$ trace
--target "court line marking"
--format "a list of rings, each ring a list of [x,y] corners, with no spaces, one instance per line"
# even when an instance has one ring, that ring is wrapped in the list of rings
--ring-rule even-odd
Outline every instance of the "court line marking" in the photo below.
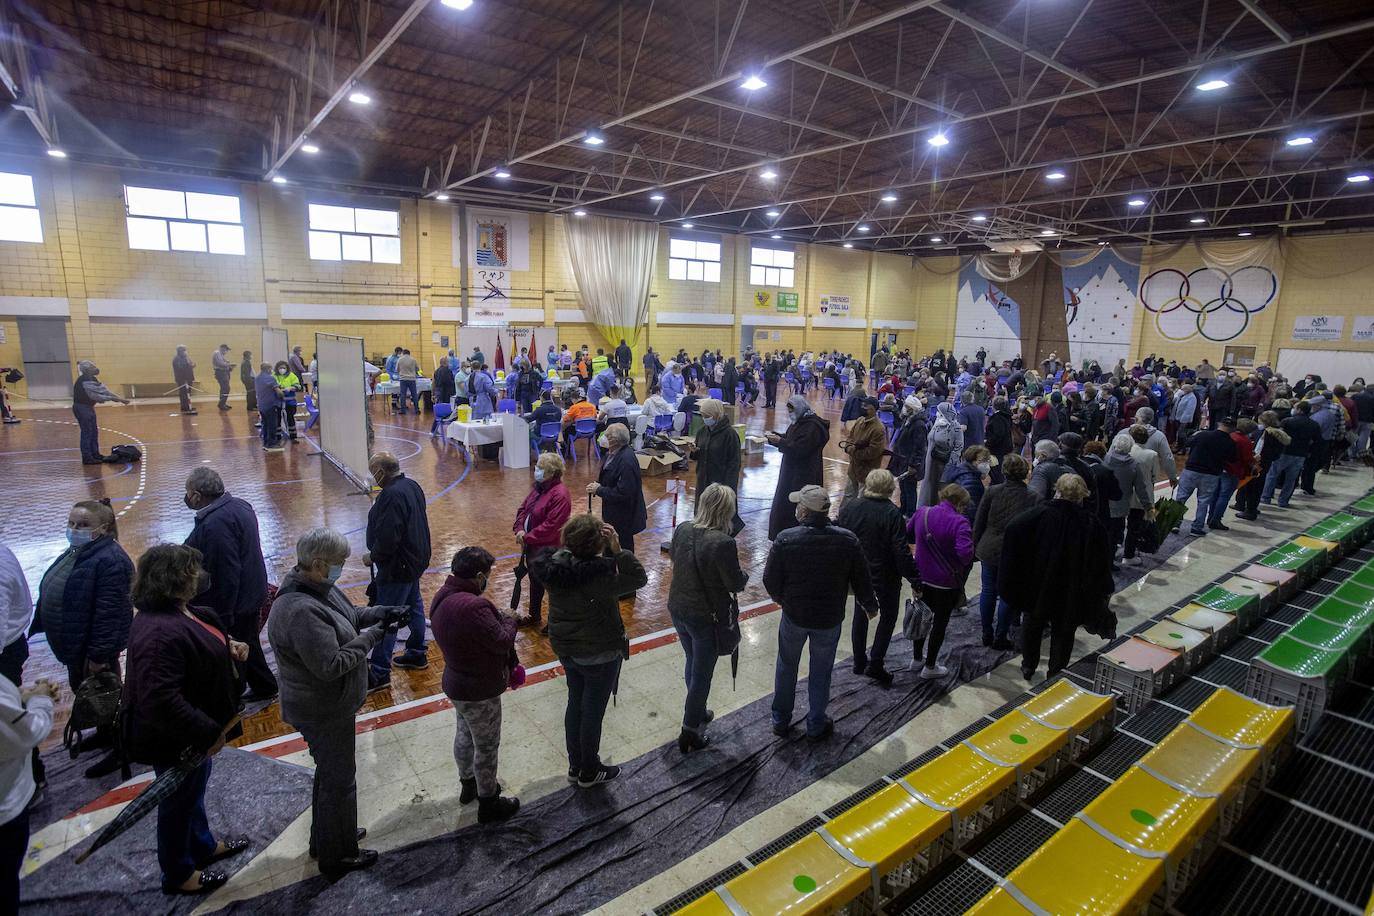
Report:
[[[102,431],[131,440],[139,447],[143,457],[138,463],[139,469],[139,482],[135,493],[128,501],[126,505],[115,514],[117,521],[130,511],[142,498],[146,489],[147,475],[147,463],[150,453],[147,445],[139,438],[129,433],[102,426],[97,426],[98,430]],[[48,419],[44,418],[29,418],[34,422],[73,426],[80,426],[76,421]]]

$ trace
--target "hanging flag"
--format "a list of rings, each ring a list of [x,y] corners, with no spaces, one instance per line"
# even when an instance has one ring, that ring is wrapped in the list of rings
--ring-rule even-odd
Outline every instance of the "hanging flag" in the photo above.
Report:
[[[530,337],[529,348],[528,352],[531,365],[540,362],[538,354],[536,339],[536,331],[532,327]]]
[[[501,342],[498,334],[496,342],[496,347],[494,369],[504,371],[504,357]]]

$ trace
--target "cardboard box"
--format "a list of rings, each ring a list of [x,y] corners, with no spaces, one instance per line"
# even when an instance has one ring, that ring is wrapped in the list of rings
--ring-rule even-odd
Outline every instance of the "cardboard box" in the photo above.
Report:
[[[636,455],[642,476],[665,476],[673,470],[674,466],[680,463],[685,465],[686,461],[673,453],[660,450],[646,449],[637,452]]]
[[[750,454],[763,453],[767,443],[766,437],[751,435],[745,437],[744,445],[746,453]]]

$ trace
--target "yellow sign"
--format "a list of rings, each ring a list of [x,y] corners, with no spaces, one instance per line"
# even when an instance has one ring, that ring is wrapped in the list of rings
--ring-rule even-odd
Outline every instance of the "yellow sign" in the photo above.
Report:
[[[771,292],[764,290],[757,290],[754,295],[755,303],[760,308],[768,308],[770,304]]]

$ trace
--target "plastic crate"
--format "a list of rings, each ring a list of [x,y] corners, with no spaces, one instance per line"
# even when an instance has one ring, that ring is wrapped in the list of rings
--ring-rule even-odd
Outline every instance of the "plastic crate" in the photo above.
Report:
[[[1191,602],[1201,606],[1234,614],[1237,618],[1240,632],[1249,632],[1261,619],[1259,595],[1247,589],[1239,592],[1232,591],[1220,586],[1213,586],[1195,596]],[[1251,580],[1242,579],[1245,583]]]
[[[1171,621],[1166,620],[1157,623],[1134,635],[1161,647],[1182,653],[1185,673],[1193,671],[1217,652],[1213,644],[1211,631],[1196,629]]]
[[[1336,688],[1347,672],[1348,666],[1345,653],[1308,646],[1284,636],[1250,662],[1245,694],[1262,702],[1274,705],[1291,705],[1295,707],[1297,733],[1304,734],[1310,730],[1331,701]]]
[[[1227,612],[1204,607],[1194,603],[1190,603],[1184,607],[1171,613],[1166,619],[1199,630],[1212,633],[1211,649],[1213,653],[1218,653],[1235,641],[1240,636],[1239,621],[1235,615]]]
[[[1129,714],[1134,714],[1153,698],[1161,695],[1185,675],[1185,664],[1183,653],[1164,648],[1138,638],[1131,637],[1098,656],[1094,679],[1094,689],[1101,693],[1111,693],[1116,697],[1119,708]]]
[[[1247,566],[1239,572],[1240,576],[1263,583],[1273,585],[1275,589],[1274,598],[1276,604],[1285,601],[1295,593],[1299,586],[1299,578],[1296,573],[1277,568],[1254,563]]]

